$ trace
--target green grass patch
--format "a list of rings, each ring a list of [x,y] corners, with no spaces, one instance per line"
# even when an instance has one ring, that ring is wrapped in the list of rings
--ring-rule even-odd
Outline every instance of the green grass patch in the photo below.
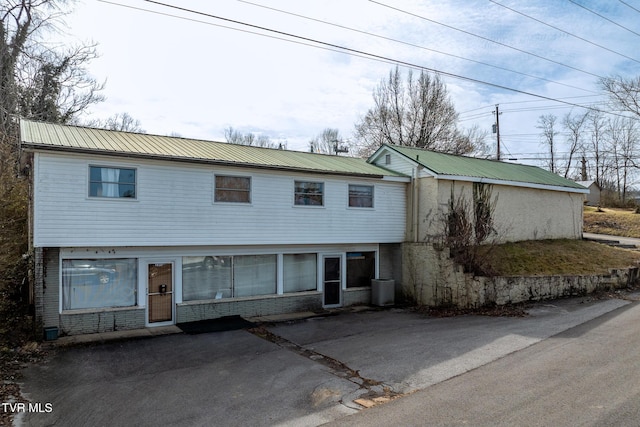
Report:
[[[559,239],[561,240],[547,240],[510,243],[487,247],[482,259],[487,271],[491,271],[495,275],[508,276],[531,275],[571,275],[594,274],[607,274],[611,268],[621,268],[637,266],[640,264],[640,252],[612,247],[598,243],[580,240]]]
[[[640,238],[640,214],[635,213],[635,209],[611,208],[606,208],[600,209],[593,207],[585,207],[584,212],[584,232],[629,237]]]

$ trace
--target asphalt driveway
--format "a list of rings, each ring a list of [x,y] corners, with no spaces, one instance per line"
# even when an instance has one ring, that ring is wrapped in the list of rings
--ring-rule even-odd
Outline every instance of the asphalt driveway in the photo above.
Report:
[[[190,335],[181,334],[56,349],[45,363],[24,369],[23,394],[32,402],[50,410],[25,412],[16,417],[16,425],[55,425],[74,426],[97,425],[214,425],[218,426],[319,425],[363,409],[362,403],[381,401],[424,388],[473,369],[626,305],[629,301],[618,299],[594,300],[584,297],[531,305],[528,317],[461,316],[448,318],[436,318],[401,309],[350,311],[337,315],[292,322],[264,325],[253,332],[241,330]]]

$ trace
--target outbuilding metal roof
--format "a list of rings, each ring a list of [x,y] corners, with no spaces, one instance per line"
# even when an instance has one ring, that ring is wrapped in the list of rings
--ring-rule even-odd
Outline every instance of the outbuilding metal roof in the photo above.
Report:
[[[161,159],[235,166],[244,166],[274,169],[281,169],[330,174],[364,176],[369,177],[402,176],[396,173],[368,163],[364,159],[348,157],[255,147],[185,138],[144,134],[38,122],[22,119],[20,125],[22,146],[27,149],[45,150]]]
[[[497,183],[502,181],[507,185],[524,184],[521,186],[550,187],[556,189],[565,188],[569,191],[582,192],[588,192],[584,187],[575,182],[543,169],[535,166],[502,162],[501,161],[481,159],[442,153],[416,148],[387,145],[388,148],[417,163],[438,177],[444,179],[455,179]]]

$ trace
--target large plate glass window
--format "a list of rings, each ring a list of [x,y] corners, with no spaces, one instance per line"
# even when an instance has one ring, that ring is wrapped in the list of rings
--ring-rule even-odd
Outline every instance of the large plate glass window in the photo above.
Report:
[[[192,300],[215,299],[228,298],[232,297],[232,257],[228,256],[195,256],[191,257],[183,257],[182,268],[183,280],[183,300],[188,301]]]
[[[235,256],[233,259],[233,274],[234,296],[237,297],[276,294],[276,276],[277,270],[276,265],[277,259],[276,255],[249,255],[247,256]]]
[[[89,197],[119,198],[136,198],[136,170],[131,168],[118,168],[112,167],[90,166],[89,191]]]
[[[284,293],[293,292],[313,291],[317,289],[317,254],[285,254],[283,257],[283,289]]]
[[[218,202],[241,203],[251,203],[251,177],[244,177],[220,175],[215,175],[215,201]]]
[[[62,267],[62,281],[63,309],[68,310],[90,308],[114,307],[136,306],[137,273],[137,259],[75,259],[73,260],[63,260]]]
[[[295,181],[294,188],[294,205],[323,206],[324,202],[323,200],[324,190],[324,183],[319,182],[299,181]]]
[[[370,185],[349,185],[349,207],[373,208],[374,187]]]
[[[215,299],[276,294],[277,255],[263,255],[209,256],[195,256],[183,257],[183,301],[210,299]]]

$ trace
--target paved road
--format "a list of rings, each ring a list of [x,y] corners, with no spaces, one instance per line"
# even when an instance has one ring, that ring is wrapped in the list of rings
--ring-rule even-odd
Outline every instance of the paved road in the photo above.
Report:
[[[475,375],[475,369],[545,340],[558,334],[632,303],[621,299],[599,300],[585,297],[539,303],[531,306],[527,317],[460,316],[451,318],[436,318],[401,309],[370,310],[310,319],[298,322],[269,325],[258,335],[242,330],[192,335],[183,334],[59,349],[44,363],[24,370],[23,392],[33,403],[42,405],[43,412],[24,413],[17,417],[17,425],[106,426],[208,425],[225,426],[317,426],[362,411],[355,399],[389,393],[410,394],[458,376]],[[474,392],[489,397],[493,389],[483,387]],[[499,408],[506,400],[496,400],[490,408]],[[525,389],[530,378],[517,381]],[[462,384],[458,395],[464,397],[466,384]],[[519,371],[520,363],[506,368]]]
[[[631,426],[640,426],[640,305],[634,303],[571,329],[544,341],[462,375],[382,406],[372,408],[327,425],[344,426],[386,426],[391,425],[414,426]]]
[[[640,239],[636,238],[625,237],[608,235],[601,234],[587,233],[583,233],[583,237],[586,239],[597,240],[603,240],[605,241],[610,240],[617,241],[624,245],[632,245],[640,247]]]

